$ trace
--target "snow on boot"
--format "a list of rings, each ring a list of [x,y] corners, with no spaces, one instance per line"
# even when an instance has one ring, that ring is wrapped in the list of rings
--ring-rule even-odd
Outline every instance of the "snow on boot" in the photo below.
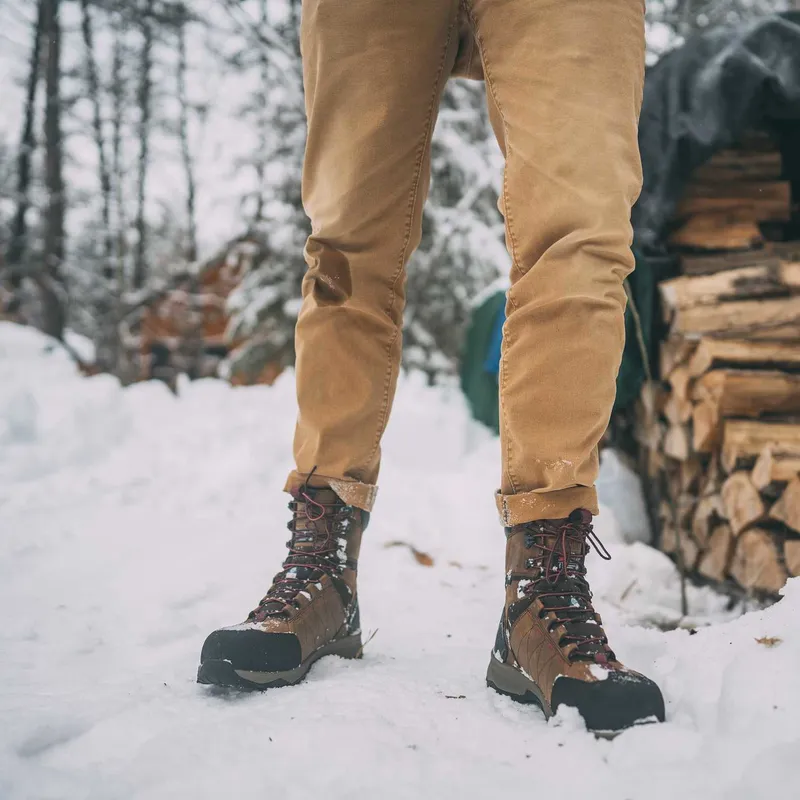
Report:
[[[662,695],[657,685],[647,678],[623,666],[610,648],[600,617],[592,607],[592,595],[586,577],[585,557],[592,548],[606,561],[610,556],[593,531],[590,512],[579,508],[566,519],[540,520],[507,528],[506,575],[506,601],[487,675],[487,685],[519,702],[533,702],[540,706],[549,719],[562,704],[576,708],[583,717],[588,728],[597,733],[616,732],[641,722],[663,721],[665,713]]]
[[[266,595],[243,623],[212,632],[204,643],[197,679],[199,683],[260,690],[300,683],[316,660],[326,655],[359,658],[362,646],[356,584],[357,561],[362,534],[368,522],[369,513],[343,503],[331,489],[304,486],[295,492],[289,506],[294,518],[287,524],[293,535],[287,545],[289,553]]]

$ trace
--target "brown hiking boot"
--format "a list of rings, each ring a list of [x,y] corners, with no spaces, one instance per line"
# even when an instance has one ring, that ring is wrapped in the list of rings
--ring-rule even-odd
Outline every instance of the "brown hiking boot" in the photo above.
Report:
[[[660,690],[654,682],[622,665],[611,650],[599,616],[592,607],[590,587],[586,579],[585,557],[592,547],[606,561],[610,556],[593,531],[590,512],[579,508],[566,519],[536,521],[507,528],[506,581],[506,602],[487,674],[487,685],[521,702],[533,702],[540,706],[548,719],[562,705],[576,707],[589,729],[599,733],[618,731],[641,722],[664,720],[664,703]]]
[[[331,489],[304,486],[295,492],[289,505],[294,517],[288,525],[293,534],[287,545],[289,553],[266,595],[243,623],[213,632],[204,643],[197,679],[199,683],[260,690],[299,683],[306,676],[313,662],[326,655],[360,658],[362,648],[356,584],[357,560],[362,536],[370,514],[355,507],[346,505]]]

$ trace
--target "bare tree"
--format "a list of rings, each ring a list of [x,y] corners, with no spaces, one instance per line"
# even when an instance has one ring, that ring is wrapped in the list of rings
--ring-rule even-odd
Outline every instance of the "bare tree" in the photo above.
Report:
[[[188,17],[184,6],[180,6],[177,12],[178,64],[177,69],[177,81],[179,108],[179,136],[182,159],[186,179],[187,195],[186,201],[187,227],[187,238],[186,259],[194,262],[197,258],[196,221],[196,186],[194,165],[189,140],[189,118],[190,108],[186,85],[187,60],[186,45],[186,30],[188,23]]]
[[[6,264],[10,273],[10,283],[14,289],[18,289],[21,283],[22,275],[20,268],[28,246],[27,237],[27,216],[31,205],[30,194],[32,156],[35,148],[35,137],[34,133],[36,110],[37,90],[40,83],[44,16],[44,3],[39,0],[37,12],[37,18],[32,34],[32,41],[27,84],[25,109],[17,161],[16,208],[12,224],[10,241],[6,256]]]
[[[135,289],[143,288],[147,278],[147,229],[145,212],[146,196],[146,186],[149,164],[149,150],[152,109],[152,54],[154,34],[154,0],[144,0],[144,5],[141,11],[139,23],[143,41],[141,51],[139,69],[139,82],[137,97],[140,115],[138,128],[139,152],[137,176],[137,208],[135,225],[137,237],[132,284]]]
[[[109,172],[102,118],[102,99],[99,75],[95,54],[93,25],[90,8],[90,0],[81,0],[82,20],[81,29],[85,52],[85,64],[86,80],[93,109],[92,121],[94,138],[98,156],[99,184],[100,182],[103,232],[103,275],[106,280],[112,279],[113,237],[111,227],[111,208],[112,196],[111,177]]]
[[[33,278],[40,291],[42,307],[42,331],[58,339],[63,339],[65,324],[65,305],[63,299],[64,292],[60,274],[64,256],[64,228],[65,202],[62,166],[63,162],[61,118],[61,28],[59,18],[60,0],[42,0],[42,15],[45,49],[46,98],[45,107],[45,180],[48,196],[45,231],[44,266],[35,272]]]

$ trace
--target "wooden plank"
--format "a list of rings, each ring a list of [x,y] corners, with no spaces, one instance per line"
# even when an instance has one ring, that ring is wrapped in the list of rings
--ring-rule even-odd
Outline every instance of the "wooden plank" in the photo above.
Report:
[[[786,262],[778,262],[778,265],[764,265],[744,267],[701,276],[682,276],[659,283],[659,289],[666,318],[669,320],[676,309],[697,306],[716,305],[724,302],[754,298],[785,296],[800,288],[800,263]]]
[[[791,414],[800,413],[800,375],[774,371],[738,370],[722,369],[707,372],[694,382],[691,392],[691,399],[695,402],[706,402],[716,406],[717,417],[727,417],[740,416],[754,418],[766,413],[778,413]]]
[[[769,516],[773,519],[779,520],[795,531],[800,533],[800,478],[796,477],[789,481],[783,493],[777,502],[770,510]]]
[[[751,525],[763,518],[766,511],[765,506],[757,490],[753,485],[747,472],[740,471],[732,473],[722,486],[722,500],[725,512],[724,516],[729,521],[733,534],[737,535]]]
[[[721,524],[714,528],[710,535],[706,552],[702,555],[698,565],[699,573],[712,580],[723,581],[727,575],[734,545],[734,537],[729,525]]]
[[[778,255],[767,249],[752,249],[740,252],[724,253],[713,255],[701,256],[683,255],[680,260],[682,273],[689,275],[705,275],[742,267],[755,266],[773,267],[778,268],[780,264],[780,259]]]
[[[726,420],[723,425],[722,456],[723,467],[729,472],[733,471],[739,460],[754,461],[761,454],[765,447],[771,447],[773,453],[793,458],[800,458],[800,424],[763,422],[743,420]]]
[[[687,365],[690,377],[696,377],[715,367],[728,366],[745,366],[753,368],[779,368],[800,370],[800,346],[795,342],[764,342],[745,340],[704,338],[700,340]]]
[[[756,528],[745,532],[738,538],[729,573],[740,585],[747,589],[759,590],[776,593],[784,586],[788,576],[787,572],[781,561],[778,550],[771,535],[763,529]]]
[[[725,338],[752,338],[774,340],[800,340],[800,296],[775,299],[727,302],[714,306],[699,306],[676,310],[672,324],[672,333],[699,337],[713,335]]]

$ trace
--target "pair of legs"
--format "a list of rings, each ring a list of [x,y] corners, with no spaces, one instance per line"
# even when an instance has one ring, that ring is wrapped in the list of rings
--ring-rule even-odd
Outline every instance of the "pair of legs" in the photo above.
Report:
[[[502,470],[498,507],[506,525],[565,516],[579,506],[596,513],[597,445],[608,423],[624,340],[625,277],[632,269],[630,212],[642,183],[636,133],[645,64],[642,0],[464,0],[304,0],[302,46],[309,131],[303,182],[303,199],[313,227],[305,253],[308,266],[297,330],[297,382],[300,411],[295,440],[296,467],[286,489],[298,488],[315,465],[314,486],[330,485],[345,501],[369,511],[374,501],[380,461],[380,442],[391,408],[400,362],[405,265],[420,239],[422,212],[430,177],[430,143],[440,98],[457,59],[482,65],[493,128],[506,159],[501,205],[512,264],[500,375]]]
[[[300,682],[316,659],[329,654],[358,658],[361,645],[356,575],[359,546],[376,495],[381,437],[388,419],[400,364],[405,264],[418,242],[430,170],[430,141],[440,97],[456,63],[484,71],[493,126],[507,161],[501,202],[513,264],[500,371],[502,470],[498,507],[506,527],[505,601],[487,676],[488,685],[521,701],[538,703],[548,716],[563,704],[578,708],[591,729],[616,731],[642,720],[664,719],[664,704],[658,686],[618,662],[592,604],[584,560],[592,548],[609,557],[592,531],[591,518],[596,511],[597,444],[608,422],[623,345],[624,279],[632,268],[630,213],[641,183],[636,127],[642,89],[644,46],[642,0],[304,0],[302,42],[309,130],[302,195],[313,226],[305,253],[308,265],[297,332],[297,385],[300,411],[295,440],[296,467],[285,486],[292,496],[289,553],[266,596],[242,624],[212,632],[203,647],[198,681],[257,690]]]

